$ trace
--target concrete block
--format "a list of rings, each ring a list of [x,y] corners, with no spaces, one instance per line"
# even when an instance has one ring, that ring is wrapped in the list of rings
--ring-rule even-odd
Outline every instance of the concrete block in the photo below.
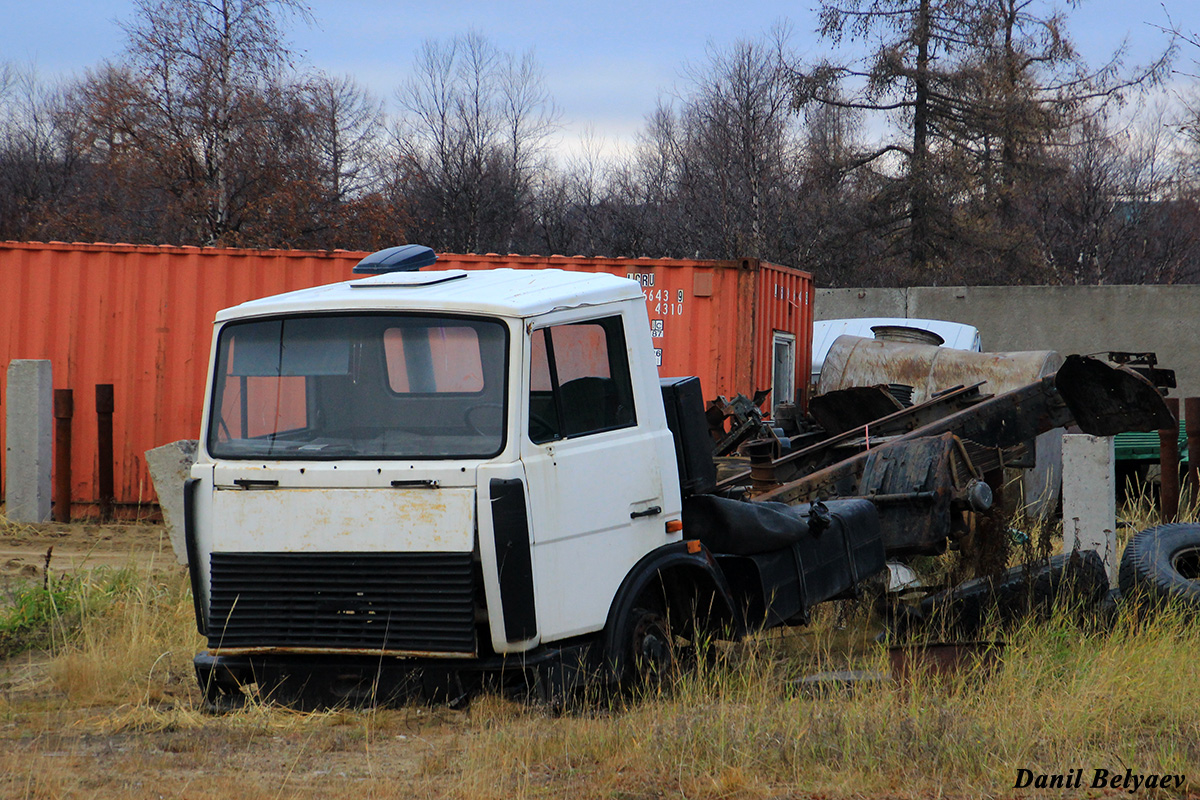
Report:
[[[40,523],[49,520],[51,512],[52,439],[53,421],[52,369],[50,360],[18,359],[10,362],[7,375],[6,408],[6,515],[9,520],[22,523]]]
[[[1075,550],[1096,550],[1105,563],[1111,585],[1115,585],[1117,574],[1116,546],[1115,467],[1114,438],[1082,434],[1064,434],[1062,447],[1063,475],[1062,487],[1064,540],[1063,551],[1069,553]]]
[[[145,455],[150,474],[161,508],[165,527],[178,562],[184,565],[188,563],[184,531],[184,484],[196,459],[197,440],[181,440],[146,451]]]

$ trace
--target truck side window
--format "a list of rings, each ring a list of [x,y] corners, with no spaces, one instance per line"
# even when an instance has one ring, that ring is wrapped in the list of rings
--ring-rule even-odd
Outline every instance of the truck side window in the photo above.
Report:
[[[608,317],[602,319],[566,324],[535,330],[532,335],[529,405],[529,435],[532,442],[540,443],[636,425],[630,376],[621,317]]]

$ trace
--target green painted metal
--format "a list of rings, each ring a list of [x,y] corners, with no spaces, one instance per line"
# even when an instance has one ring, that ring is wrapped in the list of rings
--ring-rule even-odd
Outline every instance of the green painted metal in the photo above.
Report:
[[[1158,462],[1160,458],[1159,432],[1154,432],[1127,432],[1117,434],[1115,438],[1115,457],[1117,461],[1147,461]],[[1186,464],[1188,460],[1187,445],[1187,439],[1182,419],[1179,425],[1179,450],[1181,461]]]

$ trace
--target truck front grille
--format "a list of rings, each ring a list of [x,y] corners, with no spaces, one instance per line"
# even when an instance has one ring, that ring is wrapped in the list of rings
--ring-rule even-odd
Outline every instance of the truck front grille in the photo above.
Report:
[[[207,629],[210,648],[308,648],[460,654],[475,654],[474,603],[471,553],[211,553],[211,599]]]

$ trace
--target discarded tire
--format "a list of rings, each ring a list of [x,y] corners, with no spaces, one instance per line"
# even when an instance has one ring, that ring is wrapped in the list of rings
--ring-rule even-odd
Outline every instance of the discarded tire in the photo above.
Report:
[[[1013,567],[998,576],[974,579],[944,592],[926,598],[921,605],[924,618],[933,625],[939,625],[960,636],[975,637],[990,620],[1006,624],[1033,616],[1046,618],[1057,604],[1068,603],[1079,609],[1094,609],[1103,601],[1109,589],[1107,575],[1102,559],[1093,551],[1079,551],[1071,554],[1060,554],[1043,561]]]
[[[1119,569],[1119,584],[1124,596],[1155,601],[1175,600],[1194,610],[1200,610],[1200,524],[1172,523],[1149,528],[1135,535],[1126,546]]]
[[[1106,594],[1100,603],[1097,609],[1097,615],[1100,620],[1111,626],[1116,622],[1119,612],[1121,603],[1123,599],[1122,594],[1119,588],[1113,587]]]

